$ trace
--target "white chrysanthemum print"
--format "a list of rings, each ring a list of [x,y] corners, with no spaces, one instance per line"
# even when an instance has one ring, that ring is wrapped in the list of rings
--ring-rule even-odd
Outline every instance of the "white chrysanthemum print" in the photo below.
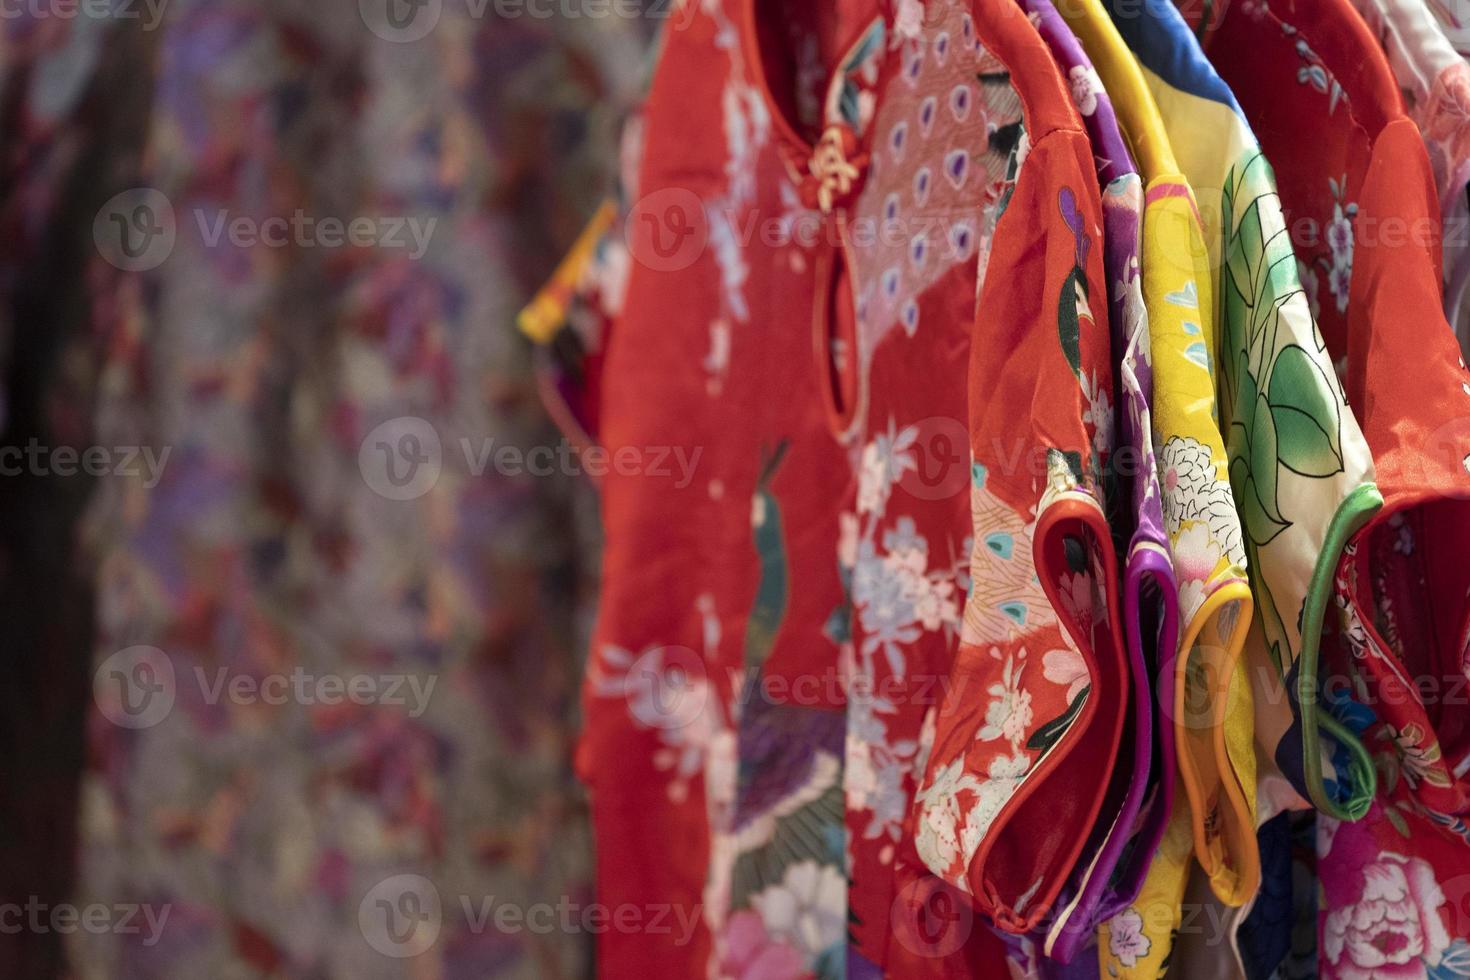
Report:
[[[1229,483],[1221,478],[1208,448],[1194,438],[1175,436],[1166,441],[1158,455],[1164,517],[1171,540],[1176,540],[1187,522],[1201,522],[1208,528],[1211,536],[1232,564],[1244,568],[1246,561],[1240,524]]]

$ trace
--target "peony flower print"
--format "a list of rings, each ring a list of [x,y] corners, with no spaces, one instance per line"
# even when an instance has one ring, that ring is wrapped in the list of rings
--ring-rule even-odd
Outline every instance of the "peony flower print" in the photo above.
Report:
[[[1443,916],[1454,913],[1432,865],[1427,860],[1386,849],[1370,828],[1381,813],[1376,806],[1361,823],[1326,821],[1318,836],[1319,868],[1326,912],[1320,921],[1319,967],[1323,980],[1428,980],[1463,975],[1456,959],[1439,969],[1452,941]]]
[[[1345,980],[1416,980],[1427,976],[1426,966],[1435,966],[1451,941],[1438,911],[1447,902],[1430,865],[1422,860],[1384,851],[1364,865],[1359,875],[1361,883],[1357,901],[1335,907],[1327,914],[1322,929],[1321,965],[1324,977]]]
[[[1169,438],[1157,454],[1165,520],[1171,539],[1177,539],[1186,521],[1202,521],[1232,564],[1244,568],[1246,561],[1234,499],[1229,484],[1221,479],[1209,449],[1193,437],[1174,437]]]
[[[759,914],[749,910],[742,910],[732,915],[721,937],[719,957],[719,976],[728,980],[793,980],[810,975],[801,954],[783,938],[769,934]]]

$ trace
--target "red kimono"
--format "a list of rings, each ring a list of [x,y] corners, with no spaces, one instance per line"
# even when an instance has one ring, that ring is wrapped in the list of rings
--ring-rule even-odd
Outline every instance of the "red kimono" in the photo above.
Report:
[[[952,840],[964,871],[950,881],[1013,929],[1028,927],[1070,870],[1109,784],[1126,704],[1103,492],[1113,401],[1106,310],[1097,183],[1089,144],[1054,61],[1028,21],[1003,5],[949,1],[810,5],[731,0],[686,6],[668,33],[630,152],[625,211],[599,262],[617,307],[594,382],[606,534],[603,592],[585,688],[586,726],[578,765],[592,792],[601,901],[612,909],[674,905],[669,931],[610,927],[600,935],[599,968],[608,976],[990,976],[1001,970],[1001,946],[954,887],[930,872]],[[1008,800],[989,861],[977,856],[982,800]],[[915,803],[926,768],[934,778],[957,766],[958,790],[927,795],[955,812]],[[1012,769],[954,751],[979,737],[983,748],[1003,747]]]
[[[1305,285],[1320,313],[1319,324],[1374,456],[1384,507],[1350,540],[1333,584],[1337,610],[1321,691],[1332,711],[1353,728],[1373,755],[1378,794],[1366,817],[1356,824],[1318,817],[1318,866],[1322,887],[1318,957],[1324,978],[1470,976],[1470,925],[1463,913],[1470,875],[1470,715],[1463,700],[1470,669],[1470,381],[1440,304],[1440,210],[1429,161],[1377,42],[1346,0],[1233,4],[1211,29],[1206,48],[1248,115],[1275,170]]]

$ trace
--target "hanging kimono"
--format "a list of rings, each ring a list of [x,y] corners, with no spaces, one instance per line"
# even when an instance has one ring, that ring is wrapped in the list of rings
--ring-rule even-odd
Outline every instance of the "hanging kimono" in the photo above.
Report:
[[[1106,800],[1126,716],[1127,680],[1117,605],[1116,564],[1103,487],[1112,441],[1110,335],[1095,313],[1106,309],[1100,200],[1090,146],[1051,56],[1027,21],[998,6],[987,6],[980,37],[992,35],[1027,106],[1021,173],[1002,201],[1006,216],[998,223],[971,350],[970,433],[974,534],[971,582],[959,647],[935,726],[926,774],[915,805],[915,840],[923,862],[1006,932],[1026,933],[1052,911]]]
[[[103,477],[5,478],[7,690],[50,723],[5,708],[7,731],[41,741],[46,753],[6,741],[7,779],[5,848],[0,905],[14,900],[8,881],[48,903],[53,870],[72,909],[162,910],[156,933],[130,912],[107,929],[25,930],[0,939],[0,977],[472,977],[579,976],[594,966],[591,932],[480,928],[460,908],[586,906],[593,894],[591,833],[571,770],[583,620],[595,606],[572,497],[573,473],[515,468],[551,448],[521,340],[503,327],[606,176],[605,137],[618,103],[636,88],[644,24],[606,19],[594,39],[570,22],[495,21],[446,5],[432,42],[386,45],[348,7],[227,1],[173,6],[157,25],[133,9],[30,6],[5,11],[7,307],[5,323],[7,438],[49,445],[139,447],[141,460]],[[145,269],[117,270],[119,219],[131,233],[146,214],[173,251],[145,249]],[[58,959],[11,958],[11,944],[54,945]],[[80,796],[80,811],[48,806],[55,780]],[[87,768],[34,778],[53,752]],[[327,219],[380,232],[334,243]],[[128,719],[115,697],[169,713]],[[519,448],[506,465],[483,453]],[[75,696],[76,722],[56,710]],[[544,87],[570,63],[579,74]],[[444,920],[429,924],[437,889]]]
[[[1463,352],[1470,353],[1470,319],[1465,308],[1470,305],[1470,231],[1470,66],[1452,46],[1424,0],[1354,0],[1354,5],[1382,47],[1405,103],[1405,112],[1416,124],[1424,141],[1439,198],[1443,228],[1444,312],[1459,338]]]
[[[1201,54],[1186,25],[1168,3],[1149,2],[1141,15],[1117,18],[1139,58],[1177,145],[1188,148],[1182,159],[1195,185],[1219,196],[1204,209],[1219,290],[1221,411],[1229,432],[1233,489],[1246,533],[1262,626],[1251,652],[1251,678],[1259,703],[1256,737],[1267,759],[1283,771],[1300,793],[1324,809],[1360,813],[1373,777],[1356,740],[1318,706],[1316,672],[1317,632],[1327,600],[1323,585],[1333,558],[1321,556],[1367,518],[1375,505],[1369,454],[1322,351],[1306,295],[1302,292],[1270,169],[1231,94]],[[1325,731],[1343,755],[1324,758],[1316,749]]]
[[[1207,38],[1267,145],[1279,147],[1282,202],[1306,229],[1321,228],[1336,271],[1323,317],[1325,339],[1373,452],[1384,508],[1350,539],[1334,576],[1335,615],[1329,696],[1368,747],[1380,778],[1365,818],[1353,824],[1324,816],[1318,820],[1318,866],[1324,903],[1320,911],[1319,959],[1323,976],[1470,976],[1470,926],[1460,912],[1466,872],[1470,872],[1470,789],[1464,777],[1470,752],[1465,710],[1451,692],[1464,687],[1470,633],[1470,459],[1470,380],[1439,309],[1441,209],[1420,132],[1405,113],[1398,88],[1373,36],[1343,0],[1315,4],[1274,3],[1244,17],[1228,11]],[[1395,900],[1408,914],[1377,914]]]
[[[742,800],[753,825],[768,807],[794,819],[787,826],[770,817],[747,837],[752,850],[791,827],[812,826],[790,871],[776,866],[758,886],[736,893],[730,881],[737,855],[721,853],[715,835],[740,833],[737,726],[747,676],[767,695],[779,680],[836,670],[838,643],[824,632],[830,614],[846,602],[834,559],[843,503],[852,486],[847,451],[831,436],[811,346],[816,238],[805,248],[788,229],[775,247],[762,234],[738,235],[751,222],[803,217],[736,12],[716,7],[692,13],[682,29],[666,33],[644,106],[627,139],[621,240],[601,256],[622,275],[604,283],[616,311],[600,344],[593,407],[579,411],[609,461],[655,451],[696,464],[657,473],[609,465],[599,480],[605,538],[601,603],[583,692],[584,722],[577,763],[592,802],[599,902],[609,907],[663,905],[693,921],[688,935],[605,932],[598,937],[598,968],[612,976],[706,976],[720,961],[764,956],[794,972],[843,961],[847,889],[842,867],[843,693],[819,684],[785,709],[788,736],[771,742],[792,752],[783,769],[750,767]],[[764,695],[749,726],[761,729]]]
[[[1232,735],[1249,737],[1250,704],[1239,653],[1251,616],[1251,598],[1245,579],[1240,528],[1231,502],[1223,440],[1213,415],[1210,278],[1202,227],[1190,188],[1182,176],[1155,104],[1134,61],[1100,5],[1072,5],[1069,18],[1097,65],[1149,180],[1143,238],[1143,289],[1149,317],[1155,385],[1154,424],[1159,435],[1163,510],[1180,584],[1181,648],[1165,703],[1175,734],[1183,794],[1174,801],[1175,812],[1138,899],[1104,926],[1098,945],[1103,972],[1113,976],[1154,976],[1166,961],[1194,854],[1223,898],[1237,904],[1253,892],[1258,875],[1253,829],[1254,759],[1230,745]]]
[[[1112,523],[1125,548],[1122,602],[1130,675],[1130,724],[1125,728],[1115,786],[1053,915],[1039,939],[1044,955],[1063,964],[1092,942],[1097,925],[1126,908],[1137,895],[1172,809],[1175,765],[1174,734],[1167,709],[1154,696],[1155,678],[1172,676],[1178,629],[1178,595],[1161,506],[1150,409],[1153,392],[1149,330],[1140,277],[1143,188],[1107,94],[1083,48],[1049,0],[1029,0],[1026,9],[1070,82],[1073,101],[1087,128],[1102,189],[1105,268],[1109,290],[1109,318],[1114,356],[1119,362],[1118,389],[1124,401],[1118,411],[1119,435]]]
[[[1086,142],[1047,50],[1025,20],[948,1],[881,17],[877,4],[845,6],[833,23],[804,8],[733,2],[690,10],[688,23],[667,37],[639,127],[623,229],[629,259],[605,345],[598,403],[596,433],[608,456],[660,445],[699,461],[689,480],[610,468],[602,480],[606,549],[603,599],[585,691],[586,724],[579,761],[593,798],[601,892],[605,904],[660,902],[699,912],[692,941],[611,931],[600,937],[600,966],[611,975],[982,975],[999,963],[999,942],[970,918],[935,941],[920,917],[951,888],[920,861],[940,866],[964,887],[986,806],[1020,788],[1053,787],[1077,811],[1063,821],[1040,795],[1050,825],[1024,853],[1004,850],[986,880],[1024,915],[1038,865],[1054,894],[1102,803],[1127,707],[1112,558],[1100,484],[1110,445],[1111,378],[1107,332],[1089,312],[1103,297],[1098,193]],[[1002,754],[926,795],[915,793],[920,775],[970,760],[942,758],[950,725]],[[1012,404],[1033,405],[1019,439]],[[1014,201],[1024,217],[999,222]]]

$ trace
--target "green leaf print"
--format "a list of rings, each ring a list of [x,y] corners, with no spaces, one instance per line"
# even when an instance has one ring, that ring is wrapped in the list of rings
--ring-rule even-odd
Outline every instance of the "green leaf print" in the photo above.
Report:
[[[1228,240],[1223,280],[1222,313],[1222,326],[1223,347],[1217,359],[1225,368],[1226,388],[1224,409],[1228,409],[1240,382],[1236,353],[1250,350],[1253,333],[1251,326],[1257,283],[1254,273],[1263,263],[1263,242],[1256,209],[1252,206],[1242,218],[1235,235]],[[1224,207],[1227,220],[1230,216],[1233,203],[1232,189],[1226,188]],[[1238,363],[1248,370],[1248,362],[1242,360]]]
[[[1407,839],[1411,838],[1409,827],[1403,817],[1395,808],[1390,806],[1383,808],[1383,812],[1398,833],[1402,836]]]
[[[1230,455],[1230,472],[1232,487],[1250,540],[1257,546],[1265,544],[1290,525],[1282,518],[1277,500],[1277,435],[1271,408],[1265,394],[1257,389],[1255,379],[1245,365],[1245,356],[1243,352],[1239,359],[1240,388],[1238,393],[1236,418],[1231,422]]]
[[[1343,467],[1340,439],[1340,417],[1329,379],[1304,349],[1296,345],[1288,345],[1278,354],[1271,373],[1268,398],[1276,431],[1279,458],[1282,464],[1303,476],[1325,478],[1342,471]]]
[[[1219,361],[1227,367],[1221,401],[1230,424],[1228,435],[1231,481],[1251,543],[1260,548],[1292,524],[1278,504],[1279,465],[1308,478],[1326,478],[1343,470],[1340,411],[1333,382],[1310,352],[1293,343],[1278,348],[1288,304],[1301,302],[1301,289],[1295,278],[1295,257],[1283,222],[1270,220],[1271,235],[1264,233],[1261,215],[1262,198],[1252,191],[1272,178],[1266,159],[1256,153],[1233,168],[1221,200],[1227,233],[1222,312],[1224,348]],[[1250,202],[1243,211],[1236,211],[1245,200]]]
[[[730,908],[736,910],[750,906],[752,897],[774,884],[780,884],[791,866],[810,861],[840,869],[844,860],[843,854],[845,839],[843,835],[845,794],[839,779],[814,800],[780,816],[772,815],[769,840],[762,846],[739,853],[731,869]]]

